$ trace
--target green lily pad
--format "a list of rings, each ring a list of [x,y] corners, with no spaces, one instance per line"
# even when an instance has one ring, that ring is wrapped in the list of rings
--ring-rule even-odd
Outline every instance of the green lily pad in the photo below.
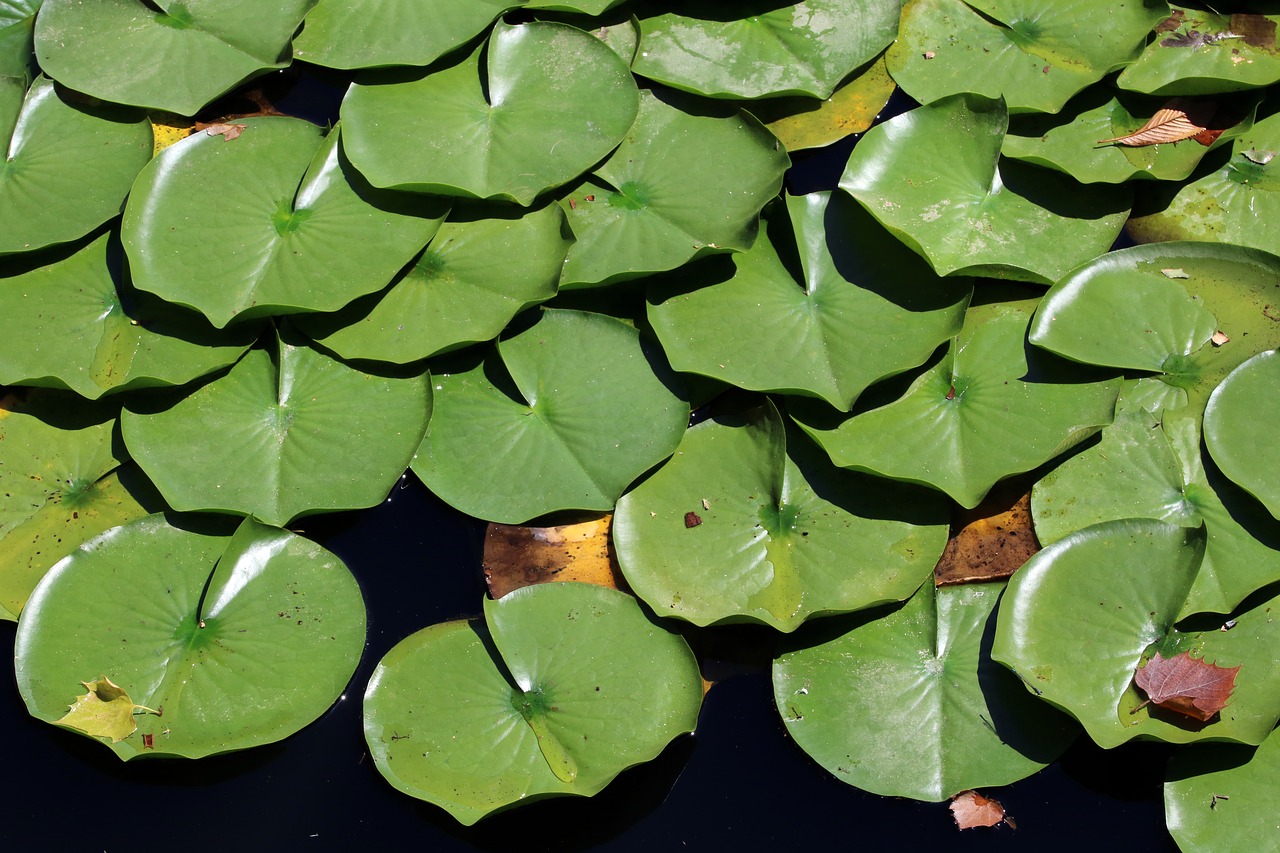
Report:
[[[610,510],[631,481],[676,450],[687,423],[690,408],[668,387],[671,377],[633,327],[603,315],[559,309],[542,311],[534,325],[500,341],[482,360],[475,358],[457,368],[444,366],[435,374],[435,409],[422,445],[412,464],[413,470],[434,493],[466,514],[503,523],[518,523],[563,509]]]
[[[1102,521],[1127,518],[1151,518],[1190,528],[1205,526],[1206,552],[1179,617],[1198,612],[1228,613],[1253,591],[1280,579],[1280,524],[1250,496],[1202,462],[1200,432],[1194,410],[1161,415],[1167,411],[1131,384],[1120,396],[1115,421],[1103,431],[1102,441],[1065,461],[1035,484],[1031,496],[1036,535],[1044,545],[1058,541],[1072,532]],[[1169,389],[1156,379],[1142,381]]]
[[[740,415],[721,415],[690,428],[675,455],[665,466],[619,500],[612,527],[614,548],[629,586],[661,616],[676,616],[701,626],[724,622],[759,622],[789,633],[811,616],[852,611],[909,597],[931,573],[947,540],[947,511],[942,501],[907,486],[835,469],[800,433],[788,436],[782,420],[770,402]]]
[[[1166,16],[1168,7],[1158,0],[1056,0],[1052,4],[1033,0],[909,0],[903,8],[899,36],[886,54],[890,73],[907,94],[925,104],[965,91],[993,98],[1003,97],[1012,112],[1057,112],[1073,95],[1111,71],[1137,58],[1152,27]]]
[[[888,72],[882,55],[840,85],[827,100],[801,97],[765,99],[751,104],[749,109],[779,140],[788,152],[826,146],[856,133],[861,133],[870,128],[897,87]]]
[[[114,233],[103,233],[73,254],[48,265],[0,279],[0,383],[66,388],[92,400],[109,393],[142,388],[180,385],[234,363],[253,342],[257,331],[251,328],[219,333],[202,316],[177,309],[133,288],[122,270],[123,254]],[[40,339],[40,346],[31,346],[32,339]]]
[[[1164,787],[1166,825],[1181,850],[1187,853],[1214,853],[1225,850],[1263,850],[1275,842],[1276,830],[1274,805],[1280,797],[1280,734],[1273,733],[1255,750],[1235,745],[1217,744],[1196,745],[1179,751],[1171,758]]]
[[[1073,267],[1108,250],[1128,217],[1131,193],[1127,188],[1104,185],[1082,185],[1064,174],[999,158],[1009,118],[1003,102],[963,93],[910,111],[871,129],[853,151],[839,186],[857,198],[889,231],[926,258],[939,274],[973,274],[1050,284]]]
[[[1198,243],[1162,243],[1110,252],[1072,271],[1048,291],[1028,335],[1033,344],[1079,362],[1154,371],[1168,384],[1185,389],[1198,413],[1212,390],[1232,370],[1259,351],[1280,346],[1280,298],[1280,257],[1233,246]],[[1220,345],[1210,344],[1208,338],[1220,329],[1230,339]]]
[[[299,536],[246,519],[233,534],[188,527],[155,514],[104,533],[55,566],[36,589],[23,612],[14,645],[18,689],[31,715],[49,722],[59,721],[87,681],[103,674],[127,693],[134,703],[158,712],[135,714],[137,732],[117,742],[101,739],[121,760],[153,755],[200,757],[275,742],[299,730],[323,713],[339,696],[356,668],[365,640],[365,612],[357,582],[334,554]]]
[[[1222,630],[1222,621],[1199,629],[1174,627],[1204,553],[1203,531],[1147,519],[1126,519],[1093,525],[1043,549],[1014,574],[1000,607],[992,657],[1014,670],[1034,694],[1076,716],[1097,744],[1108,749],[1138,736],[1179,743],[1207,740],[1229,740],[1259,744],[1280,720],[1280,672],[1273,653],[1280,631],[1270,612],[1280,600],[1253,602],[1234,615],[1230,630]],[[1138,665],[1157,652],[1168,658],[1183,652],[1222,667],[1240,667],[1230,701],[1218,716],[1203,724],[1145,703],[1132,682]]]
[[[508,807],[558,795],[594,796],[626,768],[655,758],[671,739],[695,729],[703,689],[696,660],[683,639],[654,625],[629,595],[589,584],[559,583],[529,586],[485,604],[485,623],[458,621],[431,626],[407,638],[390,651],[374,671],[365,699],[365,737],[378,770],[399,790],[442,807],[465,826]]]
[[[82,543],[108,529],[160,509],[164,506],[153,488],[112,442],[118,406],[92,405],[63,392],[33,391],[24,399],[11,396],[0,399],[0,619],[15,621],[31,592],[45,573]]]
[[[0,77],[25,77],[29,75],[34,53],[33,35],[35,18],[43,0],[6,0],[0,11]]]
[[[498,22],[487,43],[453,64],[420,71],[395,70],[362,75],[346,94],[342,107],[346,151],[357,168],[376,186],[485,199],[511,200],[527,207],[540,193],[581,176],[620,143],[636,118],[640,95],[623,59],[601,41],[576,28],[548,21],[513,25]]]
[[[1003,584],[984,583],[937,588],[928,582],[903,606],[877,619],[825,620],[804,629],[773,662],[774,699],[789,734],[804,751],[842,782],[879,794],[939,802],[965,789],[1008,784],[1034,774],[1056,758],[1079,732],[1069,719],[1028,694],[1016,678],[990,658],[989,647],[995,627],[994,612]]]
[[[122,235],[136,287],[203,312],[219,329],[235,319],[302,311],[334,311],[362,295],[382,289],[428,242],[445,216],[443,206],[408,202],[401,196],[370,188],[344,159],[337,130],[327,133],[307,121],[286,117],[241,119],[243,130],[233,137],[198,133],[162,151],[139,175],[125,212]]]
[[[1211,395],[1204,416],[1205,443],[1214,460],[1227,476],[1259,499],[1275,517],[1280,518],[1280,459],[1271,440],[1272,428],[1278,417],[1276,393],[1280,386],[1280,352],[1272,350],[1258,354],[1234,370]]]
[[[959,333],[972,288],[966,280],[941,280],[916,254],[892,238],[870,215],[844,194],[816,193],[786,198],[791,227],[779,210],[748,252],[733,257],[733,277],[703,287],[691,271],[680,271],[671,285],[649,288],[648,317],[674,367],[751,389],[818,396],[843,411],[873,382],[923,364],[940,344]],[[799,252],[799,268],[786,262]]]
[[[1157,27],[1155,37],[1136,60],[1121,72],[1117,84],[1122,88],[1150,94],[1187,95],[1217,94],[1267,86],[1280,80],[1280,55],[1276,43],[1277,15],[1237,14],[1223,15],[1201,9],[1171,6],[1171,15]]]
[[[1036,114],[1012,117],[1002,148],[1004,156],[1064,172],[1083,183],[1119,183],[1133,179],[1178,181],[1188,177],[1208,152],[1224,146],[1252,126],[1256,100],[1244,118],[1231,124],[1208,146],[1190,139],[1178,143],[1135,146],[1101,142],[1131,135],[1170,103],[1169,99],[1116,91],[1099,84],[1090,88],[1072,100],[1060,114],[1052,116]],[[1212,113],[1215,118],[1231,112],[1223,108]],[[1213,105],[1202,103],[1200,109],[1206,110]],[[1219,123],[1210,118],[1210,123],[1216,127]]]
[[[723,4],[710,0],[679,3],[679,11],[640,17],[641,41],[632,69],[637,74],[686,91],[721,98],[758,98],[792,94],[828,98],[840,82],[856,68],[872,60],[892,42],[897,31],[900,3],[896,0],[807,0],[774,8],[748,8],[728,13]]]
[[[432,408],[428,376],[384,377],[359,371],[309,348],[281,339],[276,354],[260,348],[249,351],[231,371],[165,408],[135,398],[121,417],[125,444],[173,508],[184,511],[215,511],[249,515],[281,527],[304,514],[369,507],[381,502],[404,471],[422,437]]]
[[[942,358],[922,372],[899,399],[869,410],[856,407],[852,416],[834,426],[792,409],[800,424],[825,448],[836,465],[941,489],[965,507],[975,507],[998,479],[1034,469],[1111,423],[1119,380],[1098,380],[1096,376],[1025,347],[1025,332],[1037,300],[1021,299],[970,306],[963,327]]]
[[[384,292],[359,299],[341,311],[330,315],[310,314],[297,316],[294,321],[303,332],[344,358],[378,360],[404,364],[473,343],[494,339],[518,312],[554,296],[571,240],[561,208],[554,204],[530,211],[485,210],[486,218],[464,216],[444,223],[420,258]]]
[[[198,0],[153,2],[149,0],[44,0],[35,27],[35,50],[40,66],[48,75],[71,88],[111,102],[154,108],[189,116],[245,80],[290,63],[290,40],[315,0]]]
[[[8,156],[0,171],[0,254],[27,251],[80,238],[119,213],[135,177],[152,156],[152,131],[146,117],[135,111],[107,105],[92,106],[72,100],[48,78],[38,77],[22,98],[20,78],[0,78],[0,137]]]
[[[1137,206],[1140,211],[1126,226],[1128,234],[1139,242],[1190,240],[1230,243],[1274,253],[1280,245],[1280,133],[1280,115],[1271,115],[1233,141],[1230,156],[1213,171],[1183,186],[1159,186],[1143,193]]]
[[[695,257],[718,252],[747,250],[757,235],[759,213],[767,201],[777,195],[790,160],[775,138],[748,114],[738,113],[723,117],[690,114],[645,91],[635,124],[612,156],[589,177],[569,190],[561,200],[578,241],[569,252],[562,278],[562,288],[594,286],[676,268]]]

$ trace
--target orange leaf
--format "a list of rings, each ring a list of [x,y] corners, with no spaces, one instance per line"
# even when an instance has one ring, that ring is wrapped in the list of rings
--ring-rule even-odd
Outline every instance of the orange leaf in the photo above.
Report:
[[[1009,821],[1002,805],[999,801],[984,796],[973,790],[965,790],[954,796],[949,806],[959,830],[993,826]]]
[[[1176,98],[1169,101],[1159,110],[1139,129],[1128,135],[1099,141],[1098,144],[1113,143],[1135,147],[1174,142],[1196,137],[1205,133],[1216,109],[1214,104],[1182,98]],[[1211,138],[1205,144],[1213,142]]]

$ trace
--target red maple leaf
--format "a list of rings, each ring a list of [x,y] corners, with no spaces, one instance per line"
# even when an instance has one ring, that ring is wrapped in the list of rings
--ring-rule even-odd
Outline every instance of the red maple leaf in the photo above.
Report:
[[[1235,684],[1236,675],[1240,667],[1221,667],[1190,656],[1188,651],[1165,659],[1158,653],[1144,666],[1135,671],[1135,684],[1149,696],[1134,712],[1149,703],[1206,722],[1225,707]]]

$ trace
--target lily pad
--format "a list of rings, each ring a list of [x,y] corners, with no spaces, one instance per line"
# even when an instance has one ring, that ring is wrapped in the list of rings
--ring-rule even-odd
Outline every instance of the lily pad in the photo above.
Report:
[[[1072,100],[1058,116],[1028,115],[1013,117],[1001,150],[1004,156],[1065,172],[1082,183],[1119,183],[1133,179],[1182,180],[1188,177],[1209,151],[1222,147],[1251,127],[1256,101],[1243,119],[1225,106],[1219,110],[1206,101],[1200,104],[1201,111],[1209,115],[1208,125],[1220,133],[1208,146],[1190,138],[1177,143],[1136,146],[1102,142],[1124,137],[1137,131],[1170,103],[1169,99],[1115,91],[1106,85],[1093,86]],[[1184,101],[1184,110],[1191,107]]]
[[[917,255],[893,239],[871,216],[844,194],[817,193],[786,198],[790,227],[780,209],[749,251],[733,257],[733,276],[705,287],[690,270],[682,270],[671,285],[650,287],[648,317],[674,367],[751,389],[818,396],[843,411],[873,382],[923,364],[941,343],[959,333],[971,290],[967,281],[939,279]],[[787,262],[798,252],[799,267]]]
[[[877,619],[823,620],[798,633],[773,663],[774,698],[788,732],[801,748],[841,781],[873,793],[937,802],[967,789],[1008,784],[1036,773],[1059,755],[1079,732],[1069,719],[1028,694],[1014,676],[990,658],[989,647],[995,628],[995,608],[1004,584],[985,583],[936,588],[929,582],[902,606]]]
[[[514,201],[527,207],[537,195],[581,176],[620,143],[636,118],[640,95],[623,59],[601,41],[576,28],[548,21],[514,25],[498,22],[487,43],[455,63],[422,71],[396,70],[362,75],[346,94],[342,107],[346,151],[357,168],[376,186],[458,196]]]
[[[835,469],[802,434],[789,435],[773,405],[768,402],[743,414],[720,415],[690,428],[672,460],[618,501],[613,528],[614,546],[628,585],[660,615],[679,617],[701,626],[724,622],[757,622],[791,632],[809,617],[841,613],[905,599],[927,578],[947,542],[947,513],[942,501],[900,484]]]
[[[1259,88],[1280,81],[1280,55],[1276,43],[1276,31],[1280,16],[1251,14],[1221,14],[1191,7],[1171,6],[1172,15],[1156,27],[1155,37],[1136,60],[1123,71],[1116,82],[1121,88],[1153,94],[1205,95]]]
[[[470,515],[504,523],[518,523],[563,509],[609,510],[633,479],[674,452],[688,423],[689,407],[669,387],[672,377],[635,329],[613,318],[584,312],[556,309],[542,311],[534,325],[500,341],[487,355],[454,366],[443,365],[435,375],[435,410],[412,468],[440,498]]]
[[[35,18],[43,0],[8,0],[0,9],[0,77],[25,77],[29,75],[34,53],[33,35]]]
[[[870,128],[897,87],[889,75],[882,55],[839,86],[829,98],[819,100],[799,97],[765,99],[752,104],[749,108],[782,143],[788,152],[825,146]]]
[[[1230,243],[1274,253],[1280,245],[1280,158],[1280,115],[1273,115],[1259,122],[1233,142],[1230,156],[1212,171],[1185,185],[1152,188],[1139,197],[1138,213],[1126,226],[1127,233],[1139,242],[1190,240]]]
[[[233,139],[201,132],[163,150],[139,175],[125,212],[122,233],[136,287],[203,312],[219,329],[235,319],[302,311],[334,311],[359,296],[382,289],[429,241],[446,212],[440,205],[410,202],[395,194],[374,190],[346,163],[336,129],[328,133],[307,121],[286,117],[242,119],[244,129]]]
[[[422,437],[432,408],[428,376],[384,377],[359,371],[316,351],[281,338],[276,353],[261,348],[250,350],[232,370],[167,407],[136,398],[122,416],[124,443],[173,508],[184,511],[214,511],[248,515],[281,527],[304,514],[369,507],[381,502],[404,471]]]
[[[143,388],[180,385],[234,363],[252,343],[258,331],[250,327],[219,333],[200,315],[166,305],[152,295],[135,291],[123,270],[123,253],[114,233],[104,233],[66,258],[10,277],[0,277],[0,382],[69,389],[92,400],[109,393]]]
[[[1230,630],[1221,630],[1222,622],[1197,628],[1175,626],[1204,552],[1203,531],[1146,519],[1126,519],[1093,525],[1043,549],[1014,575],[1000,607],[992,657],[1014,670],[1032,693],[1076,716],[1097,744],[1108,749],[1138,736],[1178,743],[1218,739],[1260,744],[1280,718],[1280,669],[1271,653],[1280,637],[1280,627],[1270,615],[1280,600],[1250,602],[1234,615]],[[1203,724],[1145,703],[1133,683],[1136,668],[1157,652],[1167,658],[1183,652],[1221,667],[1241,666],[1230,702],[1216,717]]]
[[[1157,0],[1061,0],[1046,4],[1040,0],[909,0],[903,8],[899,36],[886,54],[890,73],[905,92],[921,103],[930,103],[966,91],[994,98],[1003,97],[1012,112],[1058,112],[1074,94],[1139,56],[1150,29],[1167,15],[1167,5]]]
[[[578,241],[570,250],[562,278],[562,288],[600,285],[676,268],[695,257],[718,252],[747,250],[756,237],[759,212],[777,194],[790,161],[776,139],[749,114],[737,113],[722,117],[692,114],[644,92],[635,124],[611,157],[590,176],[569,190],[561,200]]]
[[[316,544],[288,532],[246,520],[233,533],[190,527],[156,514],[104,533],[59,563],[39,584],[21,615],[15,645],[17,687],[33,717],[58,722],[87,681],[104,674],[135,702],[158,712],[136,715],[137,732],[117,742],[101,739],[123,761],[143,755],[199,757],[280,741],[315,719],[337,699],[355,670],[365,640],[365,612],[357,583],[338,558]]]
[[[31,391],[24,399],[11,395],[0,398],[0,618],[15,621],[34,587],[51,567],[85,541],[106,530],[163,508],[163,501],[112,441],[118,406],[86,403],[65,392]]]
[[[377,665],[365,698],[365,737],[378,770],[399,790],[442,807],[465,826],[508,807],[558,795],[594,796],[625,768],[655,758],[672,739],[695,728],[703,689],[696,661],[685,640],[654,625],[629,595],[586,583],[537,584],[485,602],[485,623],[458,621],[431,626],[402,641]]]
[[[1280,386],[1280,352],[1271,350],[1256,355],[1235,369],[1217,388],[1210,397],[1204,416],[1205,443],[1214,460],[1227,476],[1259,499],[1275,517],[1280,518],[1280,458],[1271,439],[1272,428],[1278,418],[1276,393]]]
[[[531,211],[486,211],[485,219],[463,214],[444,223],[420,258],[382,293],[364,297],[333,315],[310,314],[296,316],[295,323],[303,332],[346,359],[371,359],[404,364],[473,343],[494,339],[518,312],[554,296],[571,241],[562,211],[554,204]]]
[[[0,78],[0,138],[7,156],[0,174],[0,254],[27,251],[80,238],[119,213],[135,177],[151,157],[152,135],[148,120],[138,112],[109,105],[89,105],[72,99],[45,76],[37,77],[23,99],[21,78]]]
[[[825,448],[836,465],[941,489],[965,507],[974,508],[996,481],[1013,474],[1029,471],[1060,454],[1111,422],[1120,379],[1106,380],[1025,347],[1025,332],[1037,300],[1022,299],[971,306],[962,329],[943,356],[920,374],[900,398],[874,409],[855,408],[852,417],[832,425],[792,409],[799,423]]]
[[[999,158],[1009,118],[1003,101],[962,93],[910,111],[871,129],[854,149],[839,185],[859,200],[889,231],[926,258],[940,275],[967,274],[1016,279],[1049,284],[1073,267],[1108,250],[1129,214],[1130,190],[1104,185],[1082,185],[1064,174]]]
[[[35,50],[40,66],[48,75],[71,88],[111,102],[154,108],[189,116],[245,80],[290,63],[290,40],[315,0],[169,0],[159,3],[148,0],[45,0],[35,24]]]
[[[1187,853],[1213,853],[1224,850],[1266,849],[1275,839],[1274,804],[1280,796],[1280,734],[1273,733],[1255,750],[1236,745],[1218,744],[1196,745],[1179,751],[1170,759],[1164,790],[1166,825],[1181,850]]]
[[[679,11],[640,17],[641,45],[632,66],[635,73],[679,89],[719,98],[758,98],[785,95],[807,95],[827,99],[844,77],[876,56],[892,42],[897,31],[900,3],[896,0],[812,0],[784,5],[755,3],[729,12],[715,0],[699,0],[678,4]]]

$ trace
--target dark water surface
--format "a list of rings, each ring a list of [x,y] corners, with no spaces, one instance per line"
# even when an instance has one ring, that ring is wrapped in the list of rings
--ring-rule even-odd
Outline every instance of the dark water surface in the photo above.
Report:
[[[125,765],[100,744],[29,718],[10,678],[0,697],[0,732],[5,733],[4,772],[9,782],[0,815],[0,851],[104,851],[126,853],[161,851],[331,851],[372,846],[429,851],[757,851],[794,848],[977,851],[1175,851],[1164,830],[1159,781],[1168,747],[1134,744],[1108,753],[1079,743],[1059,762],[1034,777],[993,793],[1016,820],[1018,827],[957,831],[945,806],[868,795],[831,777],[790,742],[774,707],[767,672],[747,666],[720,682],[707,697],[696,735],[675,741],[657,761],[627,772],[596,798],[548,800],[463,828],[441,810],[403,795],[382,780],[366,752],[361,726],[362,691],[376,663],[398,640],[431,623],[479,613],[484,592],[480,562],[483,524],[443,505],[412,477],[406,477],[385,503],[369,511],[305,519],[297,526],[343,558],[361,582],[370,616],[365,655],[346,695],[324,717],[283,743],[199,761],[141,759]],[[0,634],[10,655],[15,626],[3,622]],[[734,634],[725,632],[725,648],[731,648]]]

